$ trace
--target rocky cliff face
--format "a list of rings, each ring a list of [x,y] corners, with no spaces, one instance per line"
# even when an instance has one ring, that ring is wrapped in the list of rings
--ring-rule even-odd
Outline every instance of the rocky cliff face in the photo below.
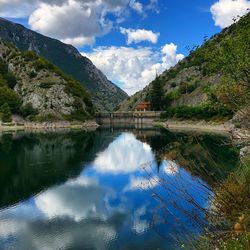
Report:
[[[91,93],[96,109],[103,111],[111,111],[122,101],[127,98],[127,94],[118,87],[108,80],[104,74],[94,66],[92,62],[87,58],[81,55],[73,46],[65,44],[57,40],[46,37],[30,30],[18,24],[16,24],[0,18],[0,40],[11,42],[13,44],[22,51],[26,51],[31,50],[42,56],[68,74],[81,83]]]
[[[0,81],[0,87],[8,93],[14,91],[20,99],[20,109],[29,105],[31,109],[35,110],[36,116],[39,120],[58,119],[70,119],[87,118],[92,111],[92,106],[89,95],[85,89],[80,84],[64,74],[57,68],[32,52],[21,52],[11,45],[5,42],[0,42],[0,62],[8,68],[8,74],[11,73],[15,78],[16,83],[10,87],[6,84],[4,80]],[[5,99],[9,106],[7,93]],[[16,107],[15,111],[19,112],[19,107]],[[2,69],[2,74],[6,73]]]

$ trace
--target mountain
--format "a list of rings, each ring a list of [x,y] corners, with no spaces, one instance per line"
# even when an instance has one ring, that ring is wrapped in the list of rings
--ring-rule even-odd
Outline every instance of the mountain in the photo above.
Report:
[[[39,55],[45,58],[50,62],[58,67],[67,74],[72,76],[76,80],[80,82],[92,95],[94,104],[97,109],[101,111],[111,111],[123,100],[129,96],[126,93],[106,78],[106,77],[101,71],[97,69],[89,59],[81,55],[75,47],[65,44],[57,40],[42,35],[30,30],[19,24],[14,23],[1,18],[0,19],[0,39],[10,42],[22,51],[32,50]]]
[[[94,110],[89,93],[82,85],[69,76],[65,75],[61,70],[33,52],[30,51],[22,52],[11,44],[6,42],[0,41],[0,110],[1,120],[5,122],[11,121],[11,114],[17,114],[34,121],[70,120],[84,120],[93,114]]]
[[[123,111],[134,110],[138,104],[144,101],[152,101],[154,86],[158,84],[161,88],[163,93],[161,109],[166,111],[168,110],[173,111],[171,116],[176,115],[176,111],[180,111],[177,115],[182,116],[189,111],[192,111],[191,117],[203,111],[203,116],[208,115],[223,114],[228,115],[235,112],[245,106],[249,105],[250,95],[249,97],[250,81],[250,46],[250,15],[249,13],[231,26],[225,29],[211,38],[206,40],[202,46],[197,46],[190,52],[189,56],[185,58],[176,65],[170,69],[165,71],[141,91],[140,91],[120,104],[118,110]]]

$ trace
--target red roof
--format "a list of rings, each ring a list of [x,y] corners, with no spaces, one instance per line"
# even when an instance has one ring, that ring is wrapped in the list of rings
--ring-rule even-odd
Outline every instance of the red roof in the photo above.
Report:
[[[146,109],[150,108],[151,103],[149,102],[141,102],[143,103],[139,103],[136,108],[137,109]]]

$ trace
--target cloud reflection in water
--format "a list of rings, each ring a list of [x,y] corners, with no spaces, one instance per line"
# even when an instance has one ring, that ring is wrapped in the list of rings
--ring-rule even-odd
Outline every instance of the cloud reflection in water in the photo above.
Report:
[[[150,146],[148,144],[138,141],[134,135],[129,133],[125,133],[120,136],[113,142],[109,145],[107,149],[99,154],[93,163],[95,169],[98,173],[118,175],[119,174],[126,174],[134,172],[139,170],[140,166],[146,163],[154,161],[154,156]]]

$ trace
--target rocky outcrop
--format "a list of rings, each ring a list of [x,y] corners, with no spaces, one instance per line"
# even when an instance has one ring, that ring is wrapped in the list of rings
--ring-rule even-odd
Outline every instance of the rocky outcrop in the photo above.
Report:
[[[91,111],[91,104],[87,93],[79,83],[75,82],[60,72],[57,68],[50,64],[42,58],[33,53],[27,54],[23,53],[6,43],[0,41],[0,60],[6,64],[9,70],[16,78],[16,83],[14,87],[14,90],[20,98],[22,103],[22,107],[29,105],[31,105],[32,109],[36,110],[36,116],[42,120],[51,119],[69,119],[75,113],[79,111],[87,117]],[[79,89],[79,93],[74,93],[74,88]]]
[[[97,110],[106,111],[111,111],[123,100],[129,96],[118,87],[108,80],[104,74],[94,66],[90,60],[79,53],[77,49],[70,45],[65,44],[55,39],[52,39],[32,31],[26,28],[21,25],[10,22],[4,19],[0,19],[0,40],[9,41],[22,51],[26,51],[30,50],[42,56],[69,75],[73,76],[73,78],[81,83],[91,94]]]

